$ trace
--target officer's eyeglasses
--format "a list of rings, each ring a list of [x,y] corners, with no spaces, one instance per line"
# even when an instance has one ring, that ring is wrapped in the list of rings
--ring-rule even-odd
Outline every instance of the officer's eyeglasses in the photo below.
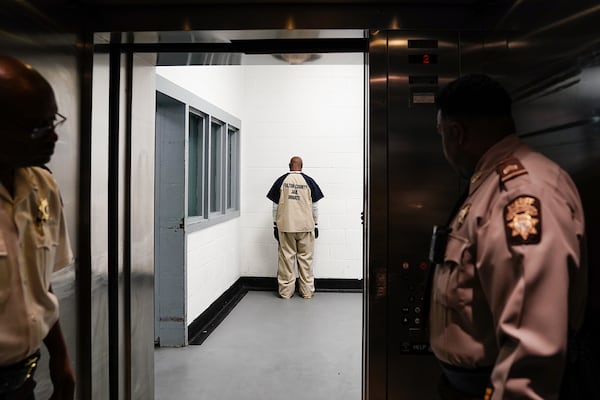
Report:
[[[38,139],[42,137],[48,133],[48,132],[53,131],[65,122],[67,118],[60,113],[56,113],[53,121],[49,124],[45,126],[41,127],[35,128],[31,131],[30,136],[31,139]]]

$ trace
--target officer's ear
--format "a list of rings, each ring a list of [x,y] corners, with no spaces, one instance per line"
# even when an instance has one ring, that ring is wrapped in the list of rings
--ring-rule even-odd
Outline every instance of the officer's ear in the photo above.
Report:
[[[448,130],[450,134],[454,141],[460,145],[464,144],[466,137],[467,130],[465,124],[461,121],[457,119],[452,119],[447,122]]]

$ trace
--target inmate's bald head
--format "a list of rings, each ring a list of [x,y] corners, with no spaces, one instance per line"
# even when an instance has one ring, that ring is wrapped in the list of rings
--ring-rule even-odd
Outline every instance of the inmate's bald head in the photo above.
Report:
[[[303,166],[303,163],[301,157],[297,156],[295,156],[291,158],[289,165],[290,170],[293,171],[301,171]]]

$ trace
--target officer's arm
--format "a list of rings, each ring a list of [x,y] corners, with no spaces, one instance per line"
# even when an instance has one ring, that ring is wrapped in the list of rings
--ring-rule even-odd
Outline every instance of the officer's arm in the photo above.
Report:
[[[489,221],[482,223],[478,235],[479,241],[477,251],[480,278],[493,315],[499,354],[492,376],[494,391],[493,399],[543,399],[556,398],[560,386],[566,349],[566,337],[568,321],[568,304],[569,268],[578,265],[580,260],[578,237],[570,208],[556,196],[545,194],[542,203],[539,196],[527,192],[505,193],[493,206]]]
[[[44,343],[50,356],[49,365],[50,374],[54,389],[53,393],[50,400],[72,400],[74,396],[75,377],[73,372],[64,337],[59,321],[57,320],[44,339]]]

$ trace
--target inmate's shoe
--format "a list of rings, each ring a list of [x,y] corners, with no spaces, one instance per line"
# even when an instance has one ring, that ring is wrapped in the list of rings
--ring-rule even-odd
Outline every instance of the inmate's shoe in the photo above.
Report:
[[[307,300],[312,298],[313,297],[312,294],[303,294],[302,297]]]

